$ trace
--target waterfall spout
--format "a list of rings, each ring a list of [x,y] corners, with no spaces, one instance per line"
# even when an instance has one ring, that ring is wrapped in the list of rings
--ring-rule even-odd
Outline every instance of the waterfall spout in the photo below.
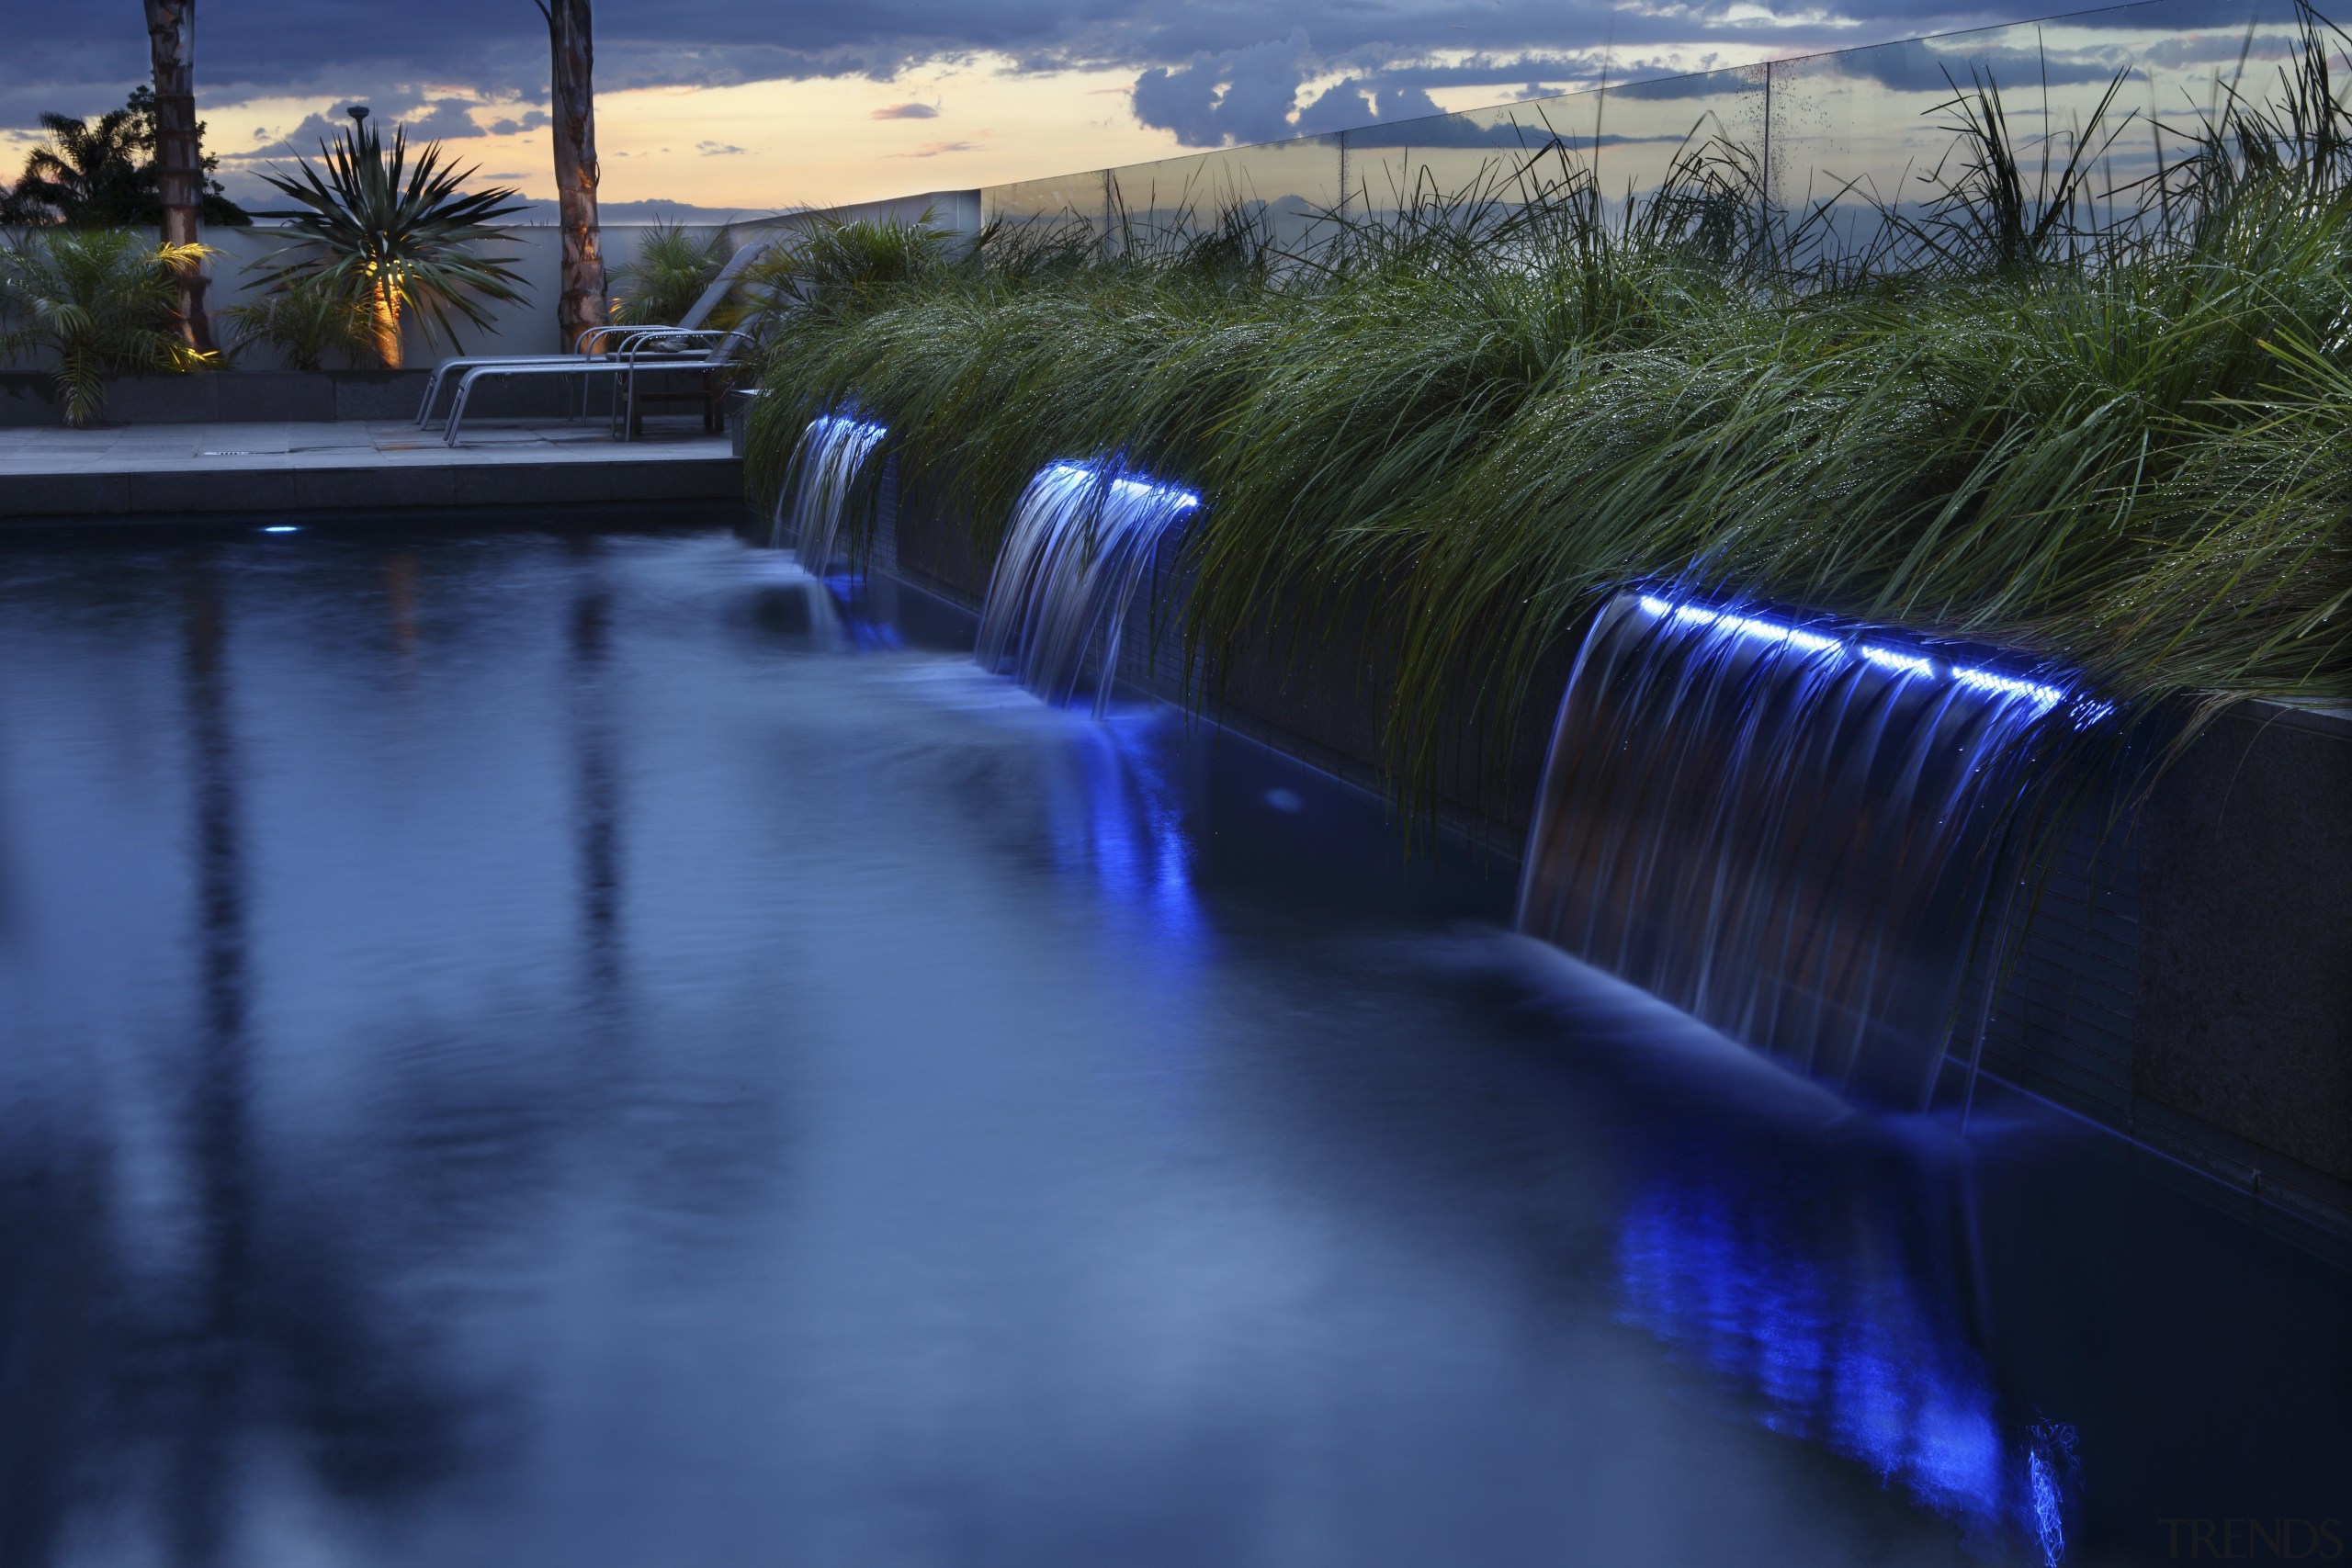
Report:
[[[1883,1107],[1924,1109],[1938,1088],[1969,955],[2042,738],[2064,717],[2087,724],[2108,711],[2054,684],[1875,636],[1810,626],[1640,593],[1623,593],[1601,611],[1582,647],[1559,713],[1525,863],[1518,924],[1731,1034]]]
[[[840,550],[852,491],[865,463],[888,433],[883,425],[842,414],[825,414],[810,422],[800,440],[793,464],[796,479],[779,498],[772,527],[771,545],[781,548],[789,537],[800,564],[813,576],[823,577]]]
[[[1050,463],[1036,474],[1019,500],[984,603],[977,658],[986,669],[1014,674],[1029,690],[1061,706],[1071,703],[1101,632],[1092,700],[1097,716],[1105,711],[1115,678],[1122,632],[1137,588],[1164,538],[1202,504],[1198,494],[1127,471],[1114,461]]]

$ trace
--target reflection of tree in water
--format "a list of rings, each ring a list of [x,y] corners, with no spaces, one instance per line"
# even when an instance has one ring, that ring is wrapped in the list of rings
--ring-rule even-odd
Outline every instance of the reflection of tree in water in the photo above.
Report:
[[[593,571],[584,577],[572,606],[568,639],[573,693],[575,787],[582,936],[591,1000],[601,1011],[614,1001],[621,978],[621,912],[620,798],[610,660],[613,595]],[[576,535],[573,548],[592,554],[597,541]]]
[[[199,1261],[181,1371],[186,1406],[172,1461],[168,1513],[177,1560],[194,1564],[220,1561],[226,1530],[234,1431],[243,1386],[248,1304],[254,1283],[253,1233],[255,1204],[244,1109],[248,1095],[248,972],[236,747],[229,709],[226,629],[218,577],[200,565],[188,580],[185,666],[195,819],[198,1006],[188,1131]]]
[[[107,1202],[118,1178],[100,1148],[53,1131],[6,1140],[0,1159],[0,1564],[51,1562],[69,1515],[85,1504],[121,1515],[153,1456],[161,1540],[173,1562],[205,1564],[231,1561],[242,1470],[255,1432],[278,1427],[299,1443],[321,1485],[345,1499],[381,1504],[412,1493],[458,1467],[461,1403],[424,1364],[407,1325],[390,1322],[341,1214],[315,1211],[286,1185],[271,1190],[255,1145],[251,1118],[251,992],[242,766],[233,720],[227,613],[218,568],[199,559],[187,576],[182,661],[193,809],[196,989],[180,1194],[189,1224],[177,1264],[149,1263]]]

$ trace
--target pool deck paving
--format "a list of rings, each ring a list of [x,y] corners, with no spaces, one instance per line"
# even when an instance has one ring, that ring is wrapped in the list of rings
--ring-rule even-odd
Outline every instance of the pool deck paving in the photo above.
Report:
[[[0,520],[128,519],[214,513],[273,513],[724,499],[742,495],[741,464],[725,436],[704,434],[698,420],[664,430],[657,422],[635,442],[616,441],[601,418],[585,421],[509,421],[469,423],[458,447],[408,421],[119,426],[82,430],[44,427],[0,429]]]

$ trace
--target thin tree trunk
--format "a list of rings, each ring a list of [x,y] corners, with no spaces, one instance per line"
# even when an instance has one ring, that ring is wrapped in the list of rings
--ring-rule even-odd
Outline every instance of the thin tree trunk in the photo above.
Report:
[[[373,334],[377,354],[383,368],[396,370],[403,368],[403,351],[400,312],[400,296],[390,279],[379,277],[372,286],[370,299]]]
[[[562,252],[558,321],[560,348],[568,349],[588,330],[607,324],[606,274],[601,255],[597,192],[600,170],[595,148],[591,0],[537,0],[550,30],[552,133]]]
[[[163,207],[162,238],[166,244],[199,244],[202,190],[201,157],[193,85],[195,0],[144,0],[156,101],[156,157]],[[209,352],[215,347],[205,303],[209,280],[200,267],[190,267],[181,274],[179,311],[182,335],[192,347]]]

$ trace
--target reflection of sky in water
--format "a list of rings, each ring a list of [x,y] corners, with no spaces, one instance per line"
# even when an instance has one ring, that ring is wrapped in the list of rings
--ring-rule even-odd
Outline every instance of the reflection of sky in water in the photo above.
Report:
[[[2064,1507],[2072,1462],[2072,1430],[2041,1425],[2020,1443],[2004,1434],[1985,1363],[1963,1326],[1957,1270],[1940,1267],[1925,1229],[1898,1205],[1832,1193],[1807,1208],[1767,1189],[1714,1181],[1655,1180],[1631,1201],[1618,1246],[1624,1317],[1690,1353],[1763,1402],[1759,1418],[1767,1427],[1820,1442],[1868,1467],[1985,1543],[2027,1544],[2048,1564],[2064,1561]]]

